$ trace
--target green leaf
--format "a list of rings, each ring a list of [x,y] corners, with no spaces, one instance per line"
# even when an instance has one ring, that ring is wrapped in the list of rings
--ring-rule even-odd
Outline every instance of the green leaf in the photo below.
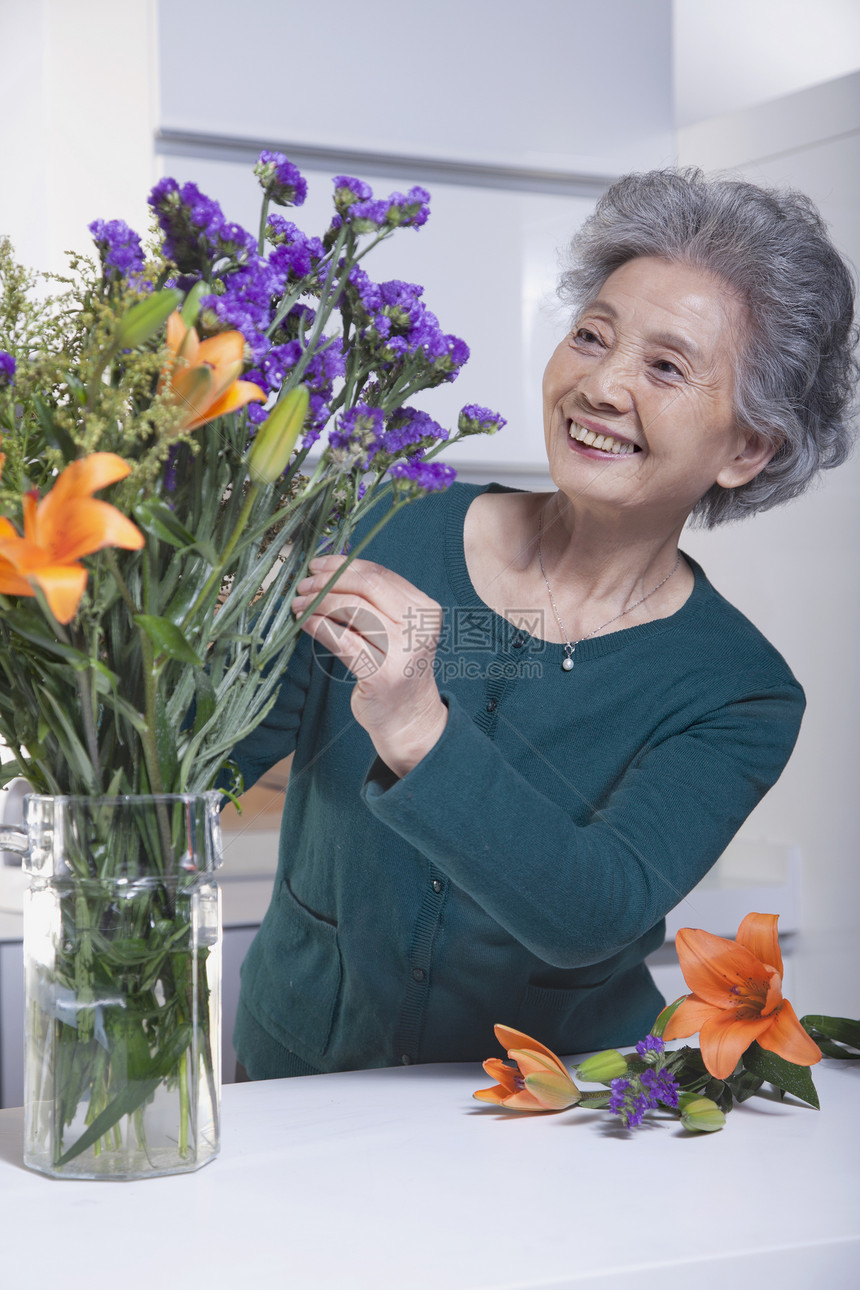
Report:
[[[168,619],[152,615],[139,614],[134,616],[134,620],[146,633],[152,642],[158,654],[166,655],[179,661],[203,667],[203,661],[190,644],[179,627]]]
[[[46,439],[51,446],[59,450],[66,462],[70,462],[77,457],[77,448],[66,430],[55,424],[47,403],[41,396],[34,394],[31,399],[39,424]]]
[[[847,1060],[860,1060],[860,1020],[815,1014],[801,1017],[801,1024],[815,1041],[826,1055]],[[841,1044],[859,1051],[854,1053],[845,1051]]]
[[[178,548],[189,548],[194,546],[196,542],[195,535],[179,521],[168,505],[156,498],[151,498],[138,502],[132,509],[134,518],[145,533]]]
[[[157,757],[164,791],[168,792],[173,791],[178,765],[176,737],[167,714],[167,704],[160,697],[156,703],[155,741]]]
[[[139,1078],[126,1084],[117,1096],[92,1122],[84,1133],[57,1161],[57,1165],[62,1167],[84,1151],[106,1133],[126,1115],[130,1114],[145,1102],[165,1078],[171,1073],[190,1044],[193,1032],[191,1026],[186,1024],[177,1028],[163,1050],[154,1057],[145,1078]]]
[[[757,1093],[764,1081],[762,1077],[747,1070],[743,1070],[738,1074],[733,1075],[727,1083],[737,1103],[741,1103]]]
[[[808,1067],[790,1063],[776,1054],[762,1048],[755,1042],[743,1053],[742,1061],[744,1068],[783,1091],[789,1093],[817,1109],[820,1109],[819,1099]]]
[[[195,675],[195,717],[193,734],[198,734],[210,720],[216,711],[217,704],[215,691],[211,680],[206,671],[202,670]]]
[[[182,295],[178,290],[168,288],[151,294],[143,300],[131,306],[120,321],[116,334],[115,341],[117,349],[131,349],[142,345],[162,327],[171,313],[178,308],[182,300]]]

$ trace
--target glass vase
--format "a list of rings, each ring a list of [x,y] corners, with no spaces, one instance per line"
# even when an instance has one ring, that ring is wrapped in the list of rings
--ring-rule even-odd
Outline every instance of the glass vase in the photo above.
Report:
[[[25,1165],[55,1177],[133,1179],[197,1170],[219,1151],[221,923],[220,894],[213,872],[221,861],[219,793],[114,798],[29,796],[25,806],[29,887],[25,900]]]

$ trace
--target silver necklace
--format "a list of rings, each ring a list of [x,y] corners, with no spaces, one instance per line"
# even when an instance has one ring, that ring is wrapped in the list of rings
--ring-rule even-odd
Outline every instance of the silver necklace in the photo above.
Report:
[[[676,572],[680,562],[680,552],[678,552],[673,568],[657,585],[633,604],[574,642],[571,642],[563,623],[543,564],[541,543],[542,533],[542,510],[539,517],[539,527],[537,549],[540,570],[546,586],[551,605],[564,641],[565,656],[561,665],[564,671],[572,671],[574,664],[573,654],[577,645],[597,634],[605,628],[642,604],[660,589]]]

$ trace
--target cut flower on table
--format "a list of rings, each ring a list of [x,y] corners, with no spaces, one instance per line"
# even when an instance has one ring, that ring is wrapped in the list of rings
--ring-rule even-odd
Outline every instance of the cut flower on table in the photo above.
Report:
[[[662,1010],[643,1039],[626,1055],[612,1048],[585,1058],[572,1069],[578,1080],[605,1086],[598,1092],[578,1087],[560,1058],[547,1045],[503,1024],[493,1029],[509,1060],[491,1058],[483,1063],[485,1071],[498,1081],[494,1086],[474,1092],[473,1097],[505,1111],[609,1110],[628,1131],[644,1123],[649,1111],[673,1120],[691,1133],[711,1133],[724,1127],[729,1110],[756,1094],[766,1081],[783,1098],[786,1093],[819,1110],[818,1096],[808,1068],[822,1057],[817,1038],[828,1057],[860,1061],[860,1020],[814,1014],[799,1020],[781,991],[782,959],[777,939],[777,915],[753,913],[743,919],[735,942],[696,929],[683,929],[675,939],[686,982],[697,992],[677,999]],[[667,1049],[666,1040],[689,1035],[701,1029],[702,1048]]]
[[[560,1059],[548,1048],[523,1033],[502,1025],[495,1025],[496,1038],[507,1051],[509,1062],[494,1057],[482,1063],[486,1072],[499,1082],[493,1087],[475,1092],[474,1097],[478,1100],[497,1104],[507,1110],[528,1111],[557,1111],[576,1104],[580,1099],[580,1092]]]
[[[743,919],[734,942],[699,929],[684,928],[677,933],[675,943],[685,980],[692,991],[669,1019],[664,1038],[671,1040],[699,1032],[702,1058],[709,1072],[717,1079],[727,1080],[752,1042],[796,1065],[808,1066],[821,1060],[821,1051],[802,1026],[792,1006],[782,995],[783,964],[777,936],[778,915],[751,913]]]

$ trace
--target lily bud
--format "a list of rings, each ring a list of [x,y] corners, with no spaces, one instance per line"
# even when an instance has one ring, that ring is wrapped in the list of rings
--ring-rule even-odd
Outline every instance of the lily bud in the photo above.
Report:
[[[309,392],[307,386],[299,385],[280,400],[258,430],[248,458],[248,471],[252,482],[256,484],[270,484],[276,481],[285,470],[305,421],[309,404]]]
[[[618,1050],[605,1050],[586,1059],[576,1067],[576,1073],[580,1079],[590,1082],[609,1084],[615,1079],[627,1074],[627,1060]]]
[[[715,1102],[708,1098],[683,1094],[679,1100],[682,1122],[687,1129],[694,1132],[712,1132],[722,1129],[725,1124],[725,1116]]]
[[[178,306],[182,299],[181,292],[169,288],[154,293],[131,307],[121,320],[116,335],[116,344],[119,349],[133,349],[143,344],[163,326],[169,316]]]
[[[181,311],[182,320],[186,327],[190,328],[196,325],[199,312],[201,295],[209,289],[209,284],[202,281],[197,281],[193,285],[185,298]]]

